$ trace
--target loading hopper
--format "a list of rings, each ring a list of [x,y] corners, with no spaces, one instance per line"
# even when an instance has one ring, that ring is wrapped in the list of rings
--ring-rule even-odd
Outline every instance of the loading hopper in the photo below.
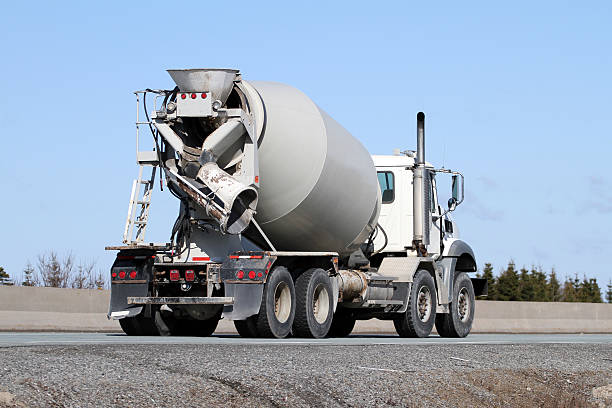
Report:
[[[185,69],[181,70],[166,70],[182,92],[207,92],[211,93],[214,100],[220,100],[224,105],[232,90],[234,81],[239,72],[238,70],[230,69]]]

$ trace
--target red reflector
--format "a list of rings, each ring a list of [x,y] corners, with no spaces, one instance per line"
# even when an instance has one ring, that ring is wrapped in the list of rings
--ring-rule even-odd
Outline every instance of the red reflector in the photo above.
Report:
[[[230,255],[229,258],[232,259],[239,259],[239,256],[235,255]]]
[[[206,93],[202,93],[201,96],[202,99],[206,99],[207,95]]]
[[[195,261],[210,261],[210,257],[192,257],[192,260]]]
[[[237,278],[239,279],[243,279],[244,277],[244,271],[240,270],[239,270],[236,275]]]
[[[255,271],[250,271],[248,276],[249,276],[250,279],[254,279],[256,275]]]
[[[124,271],[120,271],[119,273],[119,277],[120,279],[124,279],[126,276],[126,272]]]
[[[177,270],[170,270],[170,279],[171,281],[175,281],[179,280],[180,276],[179,271]]]
[[[197,95],[194,93],[192,93],[191,96],[192,99],[196,99]]]
[[[260,278],[263,277],[263,273],[262,272],[258,272],[257,276]]]
[[[112,272],[111,275],[112,278],[116,278],[117,277],[117,273],[116,272]]]
[[[253,255],[255,256],[250,256],[251,259],[261,259],[264,257],[261,255]]]
[[[259,183],[259,176],[255,176],[255,183]]]
[[[183,93],[182,95],[181,93],[181,99],[186,99],[187,95]]]
[[[272,263],[273,262],[269,261],[266,267],[265,273],[268,274],[270,268]]]
[[[137,271],[134,270],[130,272],[129,276],[131,279],[135,279],[137,275]]]
[[[185,271],[185,279],[188,281],[194,281],[195,279],[195,274],[193,270],[189,270]]]

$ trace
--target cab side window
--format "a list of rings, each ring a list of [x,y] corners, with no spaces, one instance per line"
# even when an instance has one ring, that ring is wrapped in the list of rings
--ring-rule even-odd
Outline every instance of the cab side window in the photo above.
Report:
[[[394,176],[393,172],[387,171],[382,171],[377,173],[378,177],[379,185],[381,190],[382,196],[382,204],[386,204],[394,202]]]

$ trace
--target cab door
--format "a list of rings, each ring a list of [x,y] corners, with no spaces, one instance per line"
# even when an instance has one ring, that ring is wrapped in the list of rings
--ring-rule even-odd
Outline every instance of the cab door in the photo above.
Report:
[[[430,238],[427,250],[429,254],[441,254],[441,239],[443,232],[443,223],[444,221],[441,216],[441,208],[438,204],[438,198],[436,184],[435,174],[431,171],[429,172],[430,178],[430,185],[431,191],[429,192],[430,202],[429,209],[430,207],[429,222]]]
[[[388,242],[383,252],[400,252],[405,251],[405,247],[410,244],[411,225],[412,221],[411,214],[412,209],[411,204],[406,198],[410,196],[408,190],[411,186],[411,181],[407,179],[406,171],[404,167],[379,167],[377,170],[378,179],[382,197],[382,202],[379,223],[386,233]],[[384,235],[379,232],[376,237],[375,242],[375,248],[379,250],[385,243]]]

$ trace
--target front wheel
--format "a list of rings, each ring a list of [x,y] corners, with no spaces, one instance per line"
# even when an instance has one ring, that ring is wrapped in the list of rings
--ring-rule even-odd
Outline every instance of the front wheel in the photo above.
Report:
[[[414,276],[409,298],[407,310],[394,320],[394,325],[398,334],[402,337],[416,337],[421,338],[428,337],[432,330],[435,322],[437,300],[435,286],[433,278],[429,272],[425,270],[418,270]]]
[[[287,269],[279,266],[273,269],[269,275],[264,288],[260,310],[257,319],[256,327],[258,336],[265,337],[285,338],[290,334],[295,315],[295,301],[296,297],[294,284],[291,275]]]
[[[449,306],[450,312],[445,314],[437,315],[435,324],[436,329],[441,337],[452,337],[459,338],[466,337],[471,330],[473,322],[475,309],[475,296],[473,286],[471,280],[467,274],[464,272],[457,274],[453,287],[453,295]]]

